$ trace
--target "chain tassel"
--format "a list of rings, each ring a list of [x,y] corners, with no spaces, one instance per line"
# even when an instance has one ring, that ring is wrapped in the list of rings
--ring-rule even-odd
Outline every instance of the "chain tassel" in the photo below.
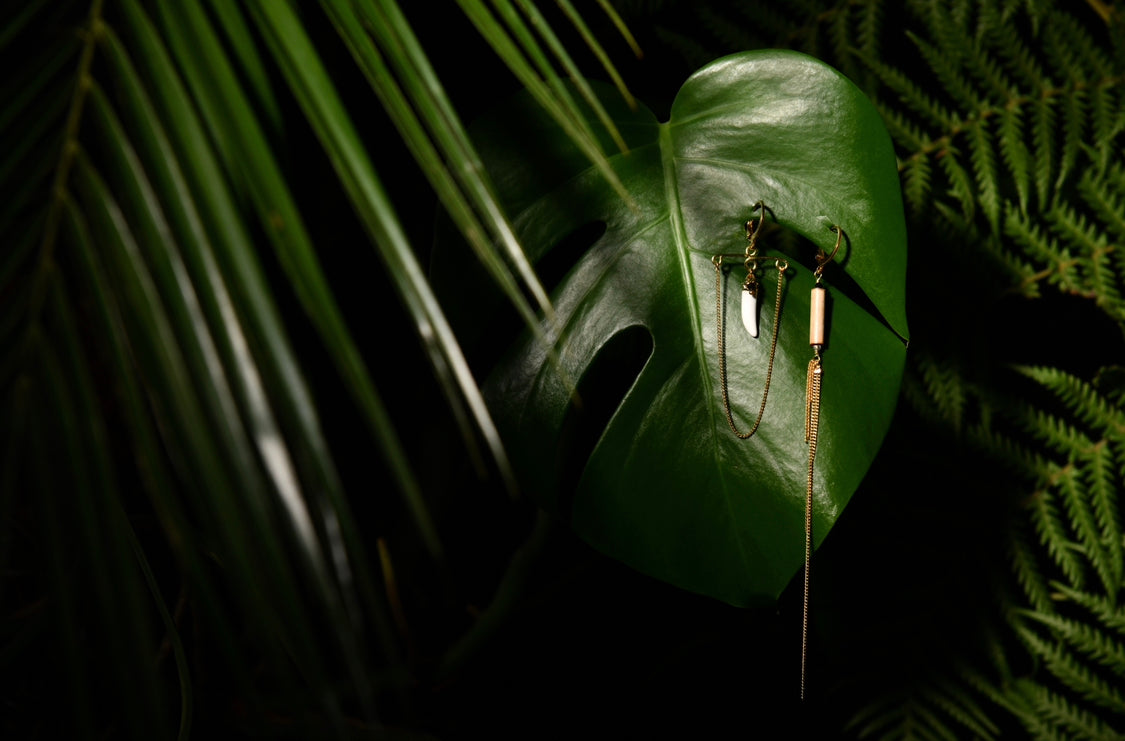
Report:
[[[801,670],[801,700],[805,698],[808,644],[810,571],[812,548],[812,529],[814,466],[818,440],[822,375],[822,367],[819,352],[808,364],[806,391],[805,438],[809,448],[805,510],[805,558],[802,625]]]
[[[800,694],[802,702],[806,696],[809,618],[809,599],[813,528],[814,468],[818,444],[820,415],[822,378],[823,373],[821,355],[826,343],[826,323],[827,291],[821,284],[825,266],[833,259],[841,244],[843,233],[839,227],[833,227],[838,239],[830,255],[822,252],[817,255],[818,266],[814,272],[815,281],[810,298],[810,324],[809,341],[814,353],[807,369],[805,419],[805,437],[809,452],[807,474],[805,513],[805,559],[802,620],[801,674]]]

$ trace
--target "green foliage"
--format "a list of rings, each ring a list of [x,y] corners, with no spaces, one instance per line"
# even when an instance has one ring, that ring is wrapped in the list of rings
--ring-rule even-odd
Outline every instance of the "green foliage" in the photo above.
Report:
[[[3,249],[0,253],[0,663],[0,733],[153,738],[239,729],[253,735],[395,735],[408,722],[420,664],[400,598],[422,588],[397,573],[409,554],[425,564],[451,549],[418,480],[442,476],[440,435],[400,429],[381,390],[416,345],[425,361],[410,365],[410,414],[462,431],[498,472],[507,468],[479,395],[418,263],[417,222],[397,218],[404,201],[437,198],[520,316],[538,317],[544,297],[450,109],[484,94],[471,34],[420,39],[389,0],[205,3],[34,0],[7,5],[0,25]],[[942,639],[958,616],[984,624],[984,639],[935,642],[956,647],[909,675],[880,655],[857,678],[854,661],[835,665],[850,733],[892,738],[994,737],[1095,738],[1121,735],[1122,618],[1122,353],[1125,202],[1122,21],[1119,7],[1101,0],[777,1],[621,0],[616,3],[654,66],[679,53],[683,65],[638,77],[639,94],[665,112],[686,74],[727,53],[771,46],[805,51],[842,71],[876,102],[896,148],[909,217],[911,329],[901,434],[887,446],[904,467],[873,481],[850,505],[881,501],[876,529],[897,512],[911,518],[901,546],[880,553],[866,602],[890,607],[862,618],[864,663],[891,623],[908,622],[888,654]],[[581,97],[557,95],[589,33],[551,40],[528,2],[476,3],[459,3],[486,39],[597,162],[598,114],[579,113]],[[1008,562],[998,576],[981,560],[995,605],[948,589],[935,601],[939,572],[916,573],[928,555],[945,565],[975,544],[949,537],[929,547],[917,537],[923,523],[964,524],[1013,503],[1012,520],[985,520],[987,537],[1007,536]],[[480,629],[494,632],[532,572],[520,554]],[[465,96],[436,84],[426,50],[455,47]],[[955,491],[925,489],[968,461],[996,464]],[[856,598],[819,610],[814,592],[814,631],[855,610]],[[656,621],[640,607],[622,636]],[[833,535],[880,535],[846,522]],[[715,656],[732,650],[705,624]],[[754,676],[761,659],[746,652],[744,675]],[[474,531],[471,552],[494,546]]]
[[[1123,733],[1119,688],[1125,669],[1120,643],[1123,544],[1120,500],[1125,485],[1119,369],[1125,323],[1121,294],[1125,270],[1125,175],[1121,165],[1125,130],[1125,53],[1121,11],[1104,3],[980,0],[890,2],[866,0],[846,2],[762,3],[649,3],[654,36],[692,61],[738,48],[783,47],[805,50],[843,70],[875,101],[895,141],[911,239],[912,342],[903,396],[929,432],[961,455],[970,449],[1006,471],[1002,488],[981,488],[978,497],[1011,502],[1010,571],[996,582],[1000,617],[987,647],[961,646],[974,680],[949,667],[934,666],[931,673],[972,689],[956,706],[934,701],[934,679],[920,678],[910,687],[889,689],[859,714],[851,729],[860,736],[895,738],[996,737],[991,727],[966,727],[963,716],[978,717],[982,708],[1005,728],[1015,719],[1024,733],[1039,738],[1107,738]]]
[[[825,281],[832,289],[832,334],[825,361],[824,419],[864,421],[855,428],[827,426],[816,464],[815,540],[825,538],[878,451],[895,407],[906,342],[902,205],[889,139],[869,101],[835,71],[806,55],[789,52],[758,52],[724,57],[696,72],[678,92],[668,121],[660,124],[648,110],[607,105],[617,128],[628,132],[628,151],[609,160],[633,197],[626,203],[596,177],[588,163],[523,99],[489,113],[477,129],[479,149],[531,260],[564,265],[565,274],[552,292],[560,330],[553,356],[532,338],[517,340],[485,384],[485,392],[528,490],[599,550],[670,583],[741,606],[773,604],[804,562],[804,486],[809,468],[802,405],[810,353],[805,325],[817,251],[832,252],[837,224],[848,237]],[[717,281],[714,253],[743,253],[745,224],[759,199],[767,206],[769,227],[758,242],[768,260],[787,257],[782,321],[763,332],[778,332],[776,347],[765,336],[752,341],[729,320],[726,338],[730,406],[743,428],[753,422],[770,362],[770,396],[755,436],[739,441],[728,427],[717,363],[716,284],[734,304],[738,279]],[[588,389],[601,385],[605,419],[589,432],[598,440],[589,450],[570,444],[567,421],[579,407],[567,391],[568,378]],[[488,327],[479,290],[446,286],[454,313]],[[763,323],[772,322],[766,297],[781,280],[773,265],[763,272]],[[465,274],[439,247],[434,259],[462,284]],[[615,352],[631,333],[646,347],[629,358]],[[786,232],[804,242],[785,251],[782,234]]]
[[[399,340],[398,324],[423,351],[438,394],[470,446],[482,445],[501,480],[509,469],[482,398],[374,162],[380,152],[406,144],[422,182],[428,182],[500,291],[531,324],[549,309],[413,28],[394,0],[325,0],[321,3],[77,1],[8,4],[2,13],[0,55],[6,69],[0,111],[3,252],[0,256],[0,544],[2,652],[0,732],[7,736],[161,738],[224,731],[323,738],[382,733],[405,711],[410,666],[393,624],[399,604],[386,536],[409,532],[415,548],[439,564],[445,548],[408,451],[413,445],[393,419],[378,384],[397,380],[372,339]],[[521,39],[523,53],[546,62],[535,69],[519,54],[506,67],[532,88],[594,165],[610,176],[591,127],[573,100],[552,93],[553,63],[573,66],[564,50],[545,35]],[[486,48],[510,47],[519,17],[499,25],[481,2],[461,3],[481,25]],[[362,450],[363,477],[341,474],[341,446]],[[360,128],[366,100],[382,110],[375,136]],[[382,491],[377,508],[363,495]]]

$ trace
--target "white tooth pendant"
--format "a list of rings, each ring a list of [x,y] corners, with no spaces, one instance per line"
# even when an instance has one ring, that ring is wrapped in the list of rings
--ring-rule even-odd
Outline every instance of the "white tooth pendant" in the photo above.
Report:
[[[757,291],[752,291],[749,286],[744,286],[742,292],[741,311],[742,321],[746,329],[752,337],[757,338],[759,333],[758,316],[758,304]]]

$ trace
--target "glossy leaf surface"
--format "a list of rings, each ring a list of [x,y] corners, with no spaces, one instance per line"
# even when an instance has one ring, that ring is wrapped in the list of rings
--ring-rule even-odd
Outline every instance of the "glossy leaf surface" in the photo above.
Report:
[[[633,200],[625,203],[529,103],[518,102],[480,123],[477,142],[525,248],[540,270],[562,274],[551,294],[557,315],[557,363],[535,339],[521,339],[492,372],[484,390],[525,485],[545,506],[571,518],[574,529],[596,548],[662,580],[742,606],[774,600],[804,561],[804,506],[808,458],[804,425],[810,291],[817,249],[832,250],[835,224],[849,237],[825,275],[830,297],[819,450],[816,459],[814,538],[819,544],[855,491],[881,444],[894,410],[905,357],[905,227],[897,171],[889,137],[873,106],[846,78],[813,58],[790,52],[745,52],[716,61],[686,81],[663,124],[649,112],[606,104],[630,148],[610,160]],[[726,423],[718,374],[715,253],[740,253],[745,247],[744,223],[761,200],[771,213],[758,247],[789,261],[772,383],[761,427],[750,440],[737,439]],[[759,406],[768,363],[777,270],[765,270],[760,337],[749,338],[737,316],[742,267],[725,276],[727,362],[731,402],[739,429],[751,428]],[[608,403],[589,443],[576,442],[574,431]],[[480,296],[466,296],[466,312],[480,315]],[[576,383],[582,400],[574,405],[567,384]],[[622,390],[607,402],[601,397],[616,385]],[[446,294],[476,290],[461,283]]]

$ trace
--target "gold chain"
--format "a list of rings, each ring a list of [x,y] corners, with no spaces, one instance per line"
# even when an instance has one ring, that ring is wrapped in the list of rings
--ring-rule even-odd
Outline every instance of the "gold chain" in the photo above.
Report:
[[[821,359],[819,353],[810,362],[808,368],[806,391],[806,423],[805,434],[809,449],[807,476],[805,519],[805,561],[802,620],[801,675],[801,699],[805,699],[805,690],[808,644],[809,608],[809,593],[812,545],[814,465],[817,450],[819,426],[822,372]]]
[[[716,317],[720,383],[726,419],[731,430],[739,439],[747,439],[754,435],[762,420],[768,396],[776,351],[784,281],[784,274],[789,265],[783,260],[778,259],[775,263],[778,270],[778,280],[770,352],[762,399],[754,425],[747,433],[740,432],[734,420],[729,398],[725,356],[725,298],[723,288],[723,265],[721,260],[713,260],[716,270]]]

